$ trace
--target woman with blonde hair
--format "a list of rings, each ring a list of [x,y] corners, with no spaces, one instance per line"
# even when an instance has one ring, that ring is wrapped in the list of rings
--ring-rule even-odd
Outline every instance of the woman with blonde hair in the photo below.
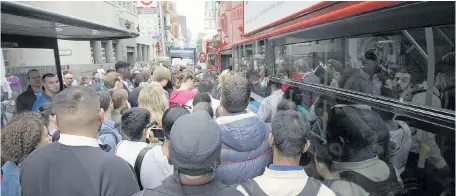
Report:
[[[161,119],[163,115],[165,110],[169,107],[167,103],[167,99],[165,97],[165,92],[160,84],[155,82],[152,82],[143,88],[140,93],[138,99],[138,107],[146,109],[150,112],[151,116],[151,121],[156,121],[161,127]]]

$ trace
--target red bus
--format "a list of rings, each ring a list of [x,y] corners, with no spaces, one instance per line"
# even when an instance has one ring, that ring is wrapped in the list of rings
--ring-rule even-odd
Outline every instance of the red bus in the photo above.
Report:
[[[269,79],[262,83],[269,88],[264,97],[271,95],[271,91],[277,91],[275,84],[288,84],[305,92],[302,96],[312,95],[307,103],[302,102],[301,106],[308,111],[319,109],[318,118],[324,121],[328,118],[328,113],[335,104],[345,103],[366,105],[373,109],[394,113],[395,118],[405,122],[412,128],[422,130],[422,141],[410,149],[410,155],[403,176],[404,187],[408,187],[408,195],[446,195],[450,192],[454,192],[454,183],[444,184],[446,178],[454,180],[454,170],[448,171],[448,175],[442,175],[446,172],[432,172],[441,163],[449,168],[454,168],[455,118],[454,107],[447,107],[444,102],[454,103],[454,98],[447,98],[435,91],[447,92],[440,85],[440,75],[451,75],[449,80],[454,83],[455,19],[455,2],[405,2],[391,1],[345,2],[253,1],[243,2],[221,2],[219,20],[222,31],[219,35],[219,40],[223,43],[220,49],[222,57],[232,57],[233,70],[237,70],[242,66],[258,71],[265,78]],[[336,76],[347,70],[361,74],[369,66],[374,67],[373,76],[362,76],[373,83],[376,75],[376,90],[359,89],[349,88],[360,84],[348,84]],[[396,92],[399,87],[392,87],[400,72],[413,68],[408,78],[414,82],[414,95],[390,95],[385,89]],[[316,75],[319,80],[310,82],[306,81],[308,75]],[[314,99],[317,95],[325,95],[318,104]],[[411,181],[420,177],[413,175],[420,173],[426,180]],[[452,74],[443,73],[444,69],[453,68]],[[251,97],[261,103],[258,95]],[[336,63],[342,71],[335,70]],[[436,164],[435,160],[443,161]],[[421,90],[423,96],[418,96]]]

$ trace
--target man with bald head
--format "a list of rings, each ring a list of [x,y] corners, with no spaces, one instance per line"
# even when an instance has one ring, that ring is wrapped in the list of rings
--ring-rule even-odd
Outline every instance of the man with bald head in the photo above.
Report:
[[[22,163],[20,181],[23,188],[22,193],[23,196],[47,196],[51,195],[82,196],[88,195],[119,196],[132,195],[140,190],[135,175],[131,166],[125,161],[111,153],[107,153],[100,148],[98,141],[98,132],[104,119],[104,111],[100,106],[100,100],[95,91],[88,87],[80,86],[76,86],[66,89],[55,96],[53,100],[60,132],[60,137],[59,141],[38,149],[31,153],[27,159]]]
[[[68,73],[64,75],[64,88],[67,88],[72,86],[74,81],[74,78],[72,74]]]

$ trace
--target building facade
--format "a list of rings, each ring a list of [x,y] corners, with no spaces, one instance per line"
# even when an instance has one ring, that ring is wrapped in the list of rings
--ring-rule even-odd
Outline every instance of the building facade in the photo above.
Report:
[[[134,63],[138,61],[148,61],[153,59],[154,55],[154,43],[152,37],[143,35],[135,39],[112,40],[106,41],[76,41],[58,40],[61,65],[74,65],[89,66],[95,64],[112,64],[120,60],[127,61]],[[35,7],[65,15],[80,18],[104,25],[122,29],[137,33],[145,29],[140,27],[140,22],[145,23],[138,16],[137,1],[27,1],[22,3],[27,4]],[[38,49],[3,49],[6,66],[45,66],[54,65],[55,62],[52,50]]]

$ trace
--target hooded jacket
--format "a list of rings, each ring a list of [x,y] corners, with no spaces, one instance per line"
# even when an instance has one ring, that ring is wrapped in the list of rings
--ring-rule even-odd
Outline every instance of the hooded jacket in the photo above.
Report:
[[[272,163],[272,151],[269,145],[268,137],[271,131],[269,126],[268,126],[253,112],[246,111],[246,112],[219,117],[216,121],[220,125],[222,136],[222,160],[221,164],[217,170],[215,179],[221,182],[229,185],[236,184],[263,174],[265,167]]]

